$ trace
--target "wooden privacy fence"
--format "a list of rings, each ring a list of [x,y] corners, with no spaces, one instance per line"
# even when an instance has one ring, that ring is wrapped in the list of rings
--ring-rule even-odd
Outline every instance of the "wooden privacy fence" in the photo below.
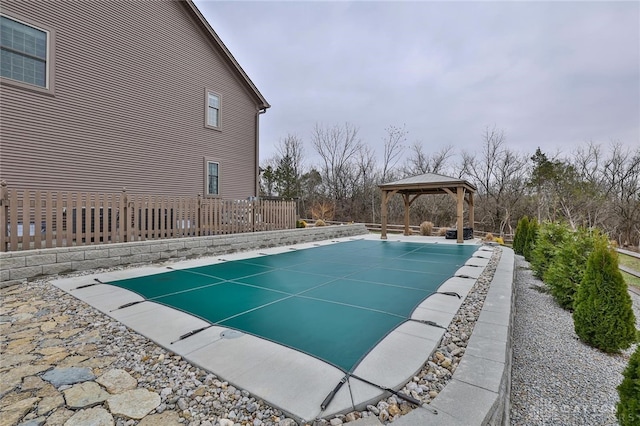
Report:
[[[125,189],[120,193],[84,193],[32,190],[10,190],[2,181],[0,192],[0,251],[9,251],[99,244],[237,233],[295,228],[296,206],[295,201],[271,200],[226,200],[213,198],[136,195],[128,194]]]

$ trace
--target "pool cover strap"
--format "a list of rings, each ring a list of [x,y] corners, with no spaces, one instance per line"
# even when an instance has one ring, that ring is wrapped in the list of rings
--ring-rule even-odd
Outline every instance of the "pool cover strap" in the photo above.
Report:
[[[450,296],[454,296],[458,298],[459,299],[461,299],[461,296],[456,292],[448,291],[444,291],[446,292],[436,292],[436,294],[441,294]]]
[[[169,343],[172,344],[185,339],[208,329],[214,326],[214,324],[211,324],[197,329],[192,330],[184,334],[180,335],[178,339],[172,342]]]
[[[334,398],[337,393],[348,380],[351,377],[379,389],[390,393],[418,407],[424,406],[422,402],[410,396],[403,393],[375,383],[349,372],[348,371],[345,375],[331,392],[327,396],[322,402],[320,407],[323,412],[326,409]],[[438,414],[436,409],[430,409],[434,414]]]

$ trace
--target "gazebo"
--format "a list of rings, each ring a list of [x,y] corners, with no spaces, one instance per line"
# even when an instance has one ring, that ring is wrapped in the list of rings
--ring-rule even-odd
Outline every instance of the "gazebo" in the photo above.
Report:
[[[384,184],[378,185],[382,192],[381,202],[382,232],[381,239],[387,239],[388,201],[396,193],[403,195],[405,209],[404,220],[404,235],[410,235],[409,224],[409,209],[412,203],[421,195],[435,195],[448,194],[457,201],[457,243],[463,243],[464,233],[464,203],[468,203],[468,222],[473,229],[474,217],[474,207],[473,196],[477,189],[474,185],[465,180],[432,173],[427,173]]]

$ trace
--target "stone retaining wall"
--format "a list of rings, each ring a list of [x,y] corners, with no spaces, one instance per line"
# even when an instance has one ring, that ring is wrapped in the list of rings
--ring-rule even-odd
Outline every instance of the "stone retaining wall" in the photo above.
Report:
[[[368,229],[362,224],[353,224],[274,231],[173,239],[169,240],[153,240],[125,243],[108,244],[89,246],[56,248],[0,253],[0,287],[11,285],[24,280],[42,276],[62,274],[70,272],[123,265],[142,264],[162,261],[170,259],[181,260],[204,256],[213,256],[243,251],[366,234]]]

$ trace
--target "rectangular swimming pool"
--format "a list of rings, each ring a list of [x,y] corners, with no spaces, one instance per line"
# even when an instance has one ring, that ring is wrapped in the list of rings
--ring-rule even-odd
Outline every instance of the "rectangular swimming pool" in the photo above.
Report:
[[[278,343],[320,359],[346,372],[352,372],[373,347],[398,326],[407,321],[417,306],[431,295],[465,263],[478,248],[473,245],[457,245],[365,240],[357,240],[227,262],[105,283],[133,291],[144,298],[194,315],[212,324],[241,331]]]

